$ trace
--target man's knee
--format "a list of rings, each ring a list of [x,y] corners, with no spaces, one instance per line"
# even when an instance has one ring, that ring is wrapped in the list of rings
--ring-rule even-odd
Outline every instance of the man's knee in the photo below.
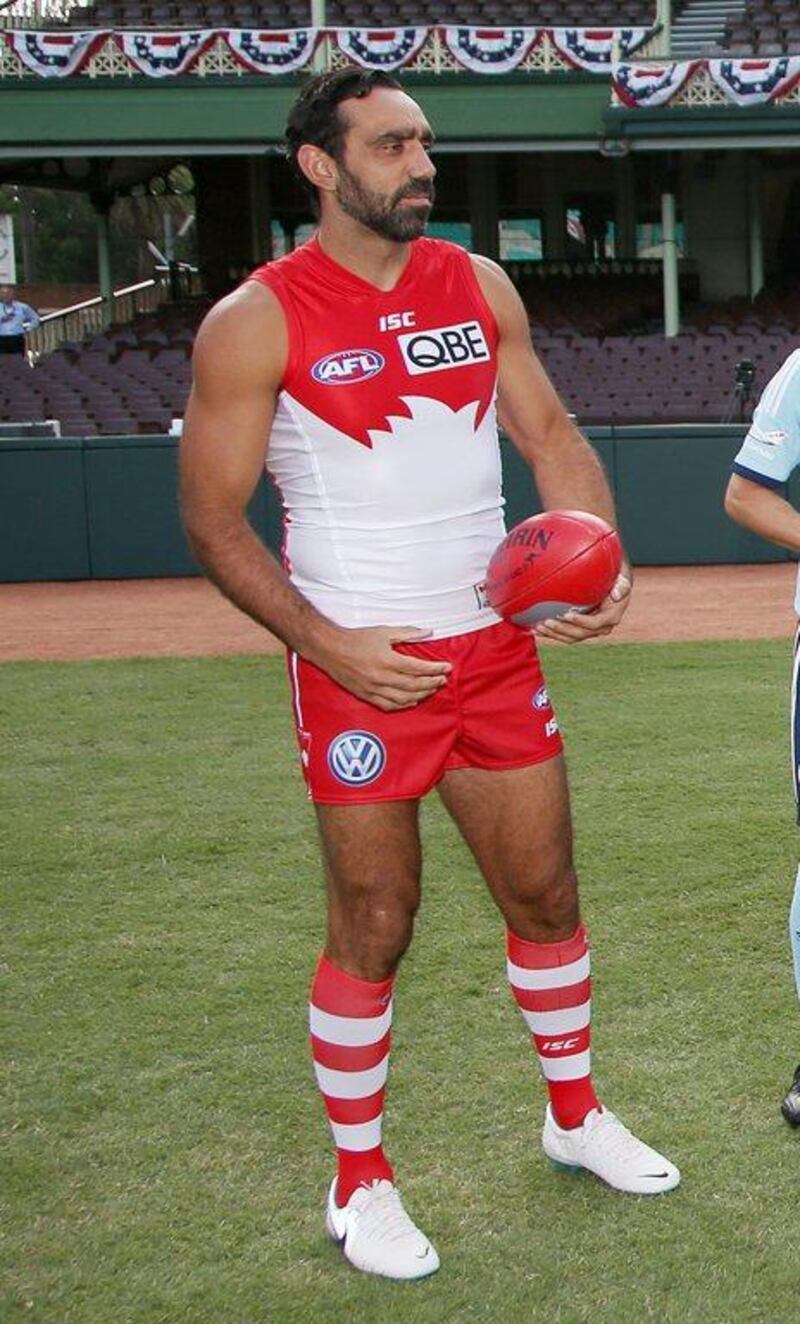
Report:
[[[413,934],[414,919],[419,905],[419,894],[416,886],[374,889],[367,886],[351,892],[331,908],[329,919],[329,955],[336,962],[336,952],[346,965],[357,965],[360,978],[380,980],[392,973],[410,944]]]
[[[537,941],[558,941],[574,932],[579,917],[576,874],[571,862],[545,870],[533,868],[530,874],[513,882],[507,891],[508,905],[504,907],[506,922],[521,937]]]

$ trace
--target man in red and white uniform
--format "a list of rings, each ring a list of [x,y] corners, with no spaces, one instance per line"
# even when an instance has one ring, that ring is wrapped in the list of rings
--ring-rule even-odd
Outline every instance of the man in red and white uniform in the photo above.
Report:
[[[210,313],[199,334],[182,448],[183,509],[190,541],[209,575],[237,605],[286,642],[302,768],[319,822],[328,888],[328,937],[311,989],[310,1027],[314,1066],[337,1149],[337,1171],[328,1195],[326,1226],[356,1268],[394,1278],[418,1278],[438,1269],[438,1253],[404,1210],[381,1139],[395,971],[411,939],[420,886],[419,800],[435,786],[470,847],[506,923],[509,982],[532,1036],[549,1094],[542,1139],[546,1154],[566,1166],[587,1168],[618,1189],[646,1195],[678,1184],[678,1169],[627,1131],[593,1093],[589,1046],[590,992],[588,942],[579,914],[562,746],[531,634],[497,619],[480,591],[488,559],[504,533],[497,415],[529,464],[546,507],[585,509],[613,521],[612,497],[596,455],[572,424],[533,353],[524,307],[500,267],[423,234],[433,199],[432,134],[420,107],[387,74],[347,70],[310,80],[291,111],[287,134],[290,160],[311,192],[320,217],[317,236],[297,251],[261,269]],[[286,507],[283,568],[256,537],[244,515],[265,459]],[[536,633],[568,643],[610,632],[623,616],[631,587],[627,568],[596,613],[543,622]]]

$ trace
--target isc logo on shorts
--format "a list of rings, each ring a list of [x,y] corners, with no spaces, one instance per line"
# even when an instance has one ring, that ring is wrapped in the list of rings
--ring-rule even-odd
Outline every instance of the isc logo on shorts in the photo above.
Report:
[[[367,380],[381,372],[386,363],[384,357],[376,351],[369,349],[354,349],[332,353],[317,361],[311,368],[311,375],[316,382],[326,385],[347,385]]]
[[[409,376],[466,366],[490,360],[490,351],[479,322],[472,321],[439,328],[435,328],[398,336],[398,342]]]
[[[330,743],[327,758],[329,768],[333,776],[340,782],[350,786],[365,786],[375,781],[383,772],[386,762],[386,754],[384,746],[378,737],[368,732],[357,730],[343,732]]]

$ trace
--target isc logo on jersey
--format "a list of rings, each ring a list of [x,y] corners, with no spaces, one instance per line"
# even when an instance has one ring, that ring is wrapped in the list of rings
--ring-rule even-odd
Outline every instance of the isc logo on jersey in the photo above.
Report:
[[[490,351],[479,322],[473,321],[425,330],[399,336],[398,342],[409,376],[469,366],[490,360]]]
[[[385,365],[385,358],[376,351],[369,349],[352,349],[332,353],[317,361],[311,368],[311,375],[316,382],[325,385],[348,385],[367,380],[380,373]]]

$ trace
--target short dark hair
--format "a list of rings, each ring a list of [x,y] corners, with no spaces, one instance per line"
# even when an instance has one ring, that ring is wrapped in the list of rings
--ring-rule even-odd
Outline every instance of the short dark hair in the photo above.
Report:
[[[301,92],[290,111],[285,133],[287,159],[294,172],[316,202],[317,191],[298,166],[297,155],[300,147],[305,144],[316,145],[337,161],[341,159],[346,128],[338,109],[341,102],[352,98],[363,99],[377,86],[402,91],[402,86],[396,78],[382,70],[369,71],[355,68],[345,68],[312,77]]]

